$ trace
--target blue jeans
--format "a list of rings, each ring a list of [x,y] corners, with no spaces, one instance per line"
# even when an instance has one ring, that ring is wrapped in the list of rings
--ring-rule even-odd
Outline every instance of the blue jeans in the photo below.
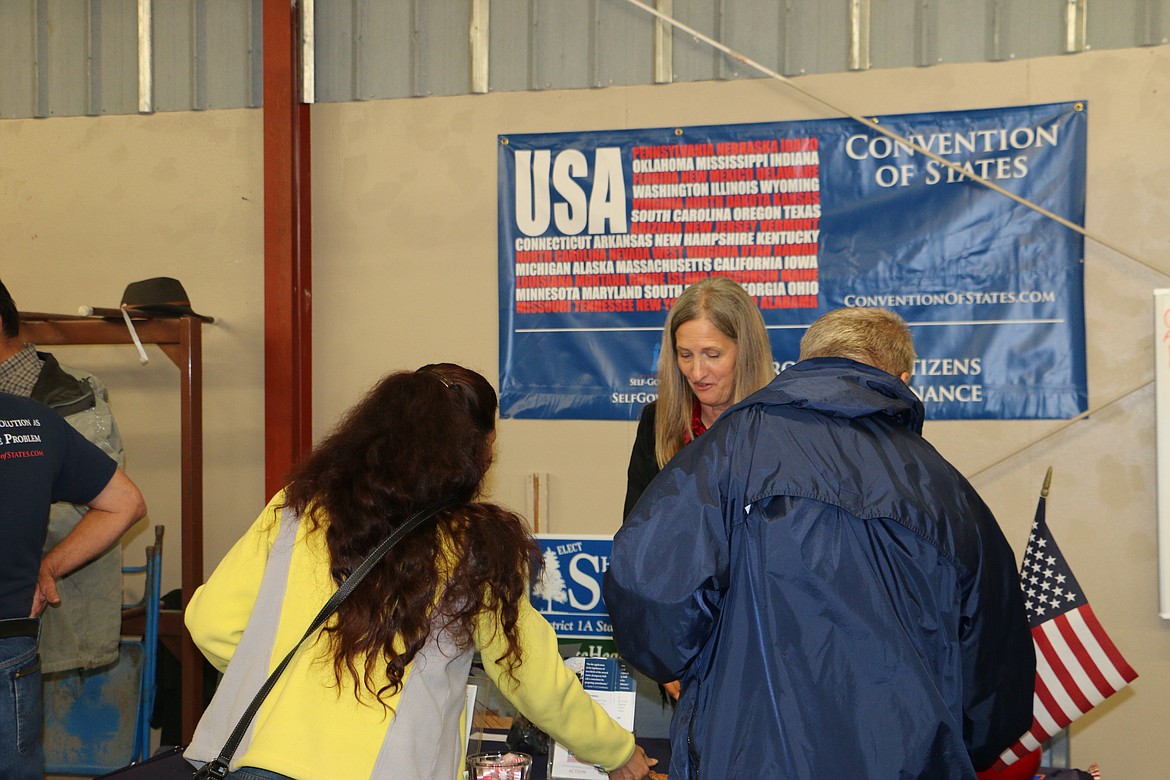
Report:
[[[42,734],[43,722],[40,662],[37,637],[12,637],[0,639],[0,778],[7,780],[42,780],[44,768]]]
[[[226,776],[227,780],[294,780],[288,776],[267,770],[251,767],[242,767]]]

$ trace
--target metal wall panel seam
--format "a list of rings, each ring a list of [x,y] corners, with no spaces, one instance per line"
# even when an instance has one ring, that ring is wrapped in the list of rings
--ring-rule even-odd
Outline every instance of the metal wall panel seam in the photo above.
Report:
[[[250,20],[250,42],[248,56],[250,67],[250,79],[248,97],[248,107],[258,107],[262,105],[263,99],[263,37],[262,8],[263,0],[252,0]]]
[[[1139,40],[1135,40],[1135,44],[1147,46],[1170,43],[1170,39],[1165,35],[1158,35],[1162,29],[1161,7],[1158,0],[1141,0],[1140,7],[1140,15],[1141,23],[1138,29],[1144,31],[1144,37]]]
[[[781,26],[777,36],[777,45],[779,49],[777,60],[783,73],[792,74],[794,69],[791,55],[792,47],[790,39],[790,31],[792,27],[792,20],[793,10],[791,0],[785,0],[783,7],[780,12]]]
[[[153,113],[154,109],[153,92],[153,55],[152,38],[153,22],[152,18],[153,6],[153,0],[138,0],[138,112],[143,113]]]
[[[726,0],[716,0],[714,5],[713,32],[712,37],[721,41],[726,38]],[[728,78],[727,62],[719,51],[713,51],[713,77],[717,80],[722,80]]]
[[[528,90],[538,90],[542,87],[537,83],[539,76],[539,27],[540,23],[539,0],[529,0],[529,23],[528,28],[529,32],[528,65]]]
[[[1003,17],[1002,0],[988,0],[988,18],[987,41],[985,56],[988,61],[1001,61],[1005,58],[1002,51],[1003,31]]]
[[[49,84],[47,63],[49,46],[48,41],[48,0],[37,0],[34,13],[35,35],[33,54],[33,85],[35,97],[34,116],[40,118],[47,117],[49,112]]]
[[[428,71],[425,57],[422,51],[423,28],[426,22],[426,0],[412,0],[411,7],[412,36],[411,41],[412,81],[412,94],[417,97],[425,96],[429,93],[428,84]]]
[[[193,110],[206,110],[208,106],[207,87],[208,73],[206,4],[197,0],[190,6],[191,18],[191,42],[190,46],[192,61],[190,69],[190,86],[192,106]]]
[[[100,0],[89,0],[86,9],[86,48],[87,98],[86,102],[88,115],[95,116],[101,114],[101,73],[102,69],[101,56],[101,7]]]
[[[356,101],[366,100],[368,92],[366,74],[367,53],[365,31],[368,26],[368,0],[352,0],[350,19],[350,40],[351,60],[350,85],[350,99]]]
[[[595,88],[604,86],[601,76],[602,38],[601,22],[598,6],[598,0],[589,0],[588,19],[588,48],[589,54],[587,62],[587,82]]]
[[[919,0],[916,12],[915,25],[916,23],[918,49],[916,61],[917,66],[928,66],[941,61],[941,57],[937,55],[938,20],[937,13],[937,6],[930,0]]]

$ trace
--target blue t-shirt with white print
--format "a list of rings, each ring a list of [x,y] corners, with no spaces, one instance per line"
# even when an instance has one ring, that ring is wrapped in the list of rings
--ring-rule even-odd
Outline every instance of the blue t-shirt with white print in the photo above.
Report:
[[[110,481],[117,467],[115,461],[76,431],[51,408],[32,400],[0,392],[0,619],[21,618],[29,615],[47,531],[50,505],[58,500],[85,505],[98,495]]]

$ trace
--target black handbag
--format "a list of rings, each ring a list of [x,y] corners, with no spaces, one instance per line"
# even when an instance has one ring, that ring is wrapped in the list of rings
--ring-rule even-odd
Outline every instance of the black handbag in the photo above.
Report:
[[[185,747],[177,746],[166,752],[100,776],[94,780],[110,778],[121,780],[221,780],[227,776],[231,759],[242,741],[248,727],[268,694],[303,642],[316,632],[373,568],[398,541],[438,513],[454,505],[449,503],[432,510],[424,510],[415,514],[380,543],[340,586],[321,609],[301,638],[271,673],[239,720],[217,758],[201,767],[196,767],[183,757]]]
[[[198,769],[183,757],[184,746],[174,746],[167,751],[100,776],[96,779],[113,778],[131,780],[189,780]]]

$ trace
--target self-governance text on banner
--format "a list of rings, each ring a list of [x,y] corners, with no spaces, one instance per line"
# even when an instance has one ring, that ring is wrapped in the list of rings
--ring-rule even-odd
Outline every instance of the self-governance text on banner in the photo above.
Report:
[[[1007,765],[1040,748],[1043,742],[1138,677],[1101,626],[1047,526],[1046,517],[1046,497],[1041,495],[1021,570],[1021,581],[1036,651],[1037,672],[1034,699],[1034,721],[1028,732],[1002,754],[997,766]]]
[[[1083,240],[1080,234],[971,179],[981,176],[1073,223],[1084,223],[1087,111],[1083,102],[874,118],[878,123],[959,167],[958,172],[851,119],[500,136],[498,160],[501,415],[508,417],[579,419],[635,419],[643,405],[654,398],[658,343],[666,313],[684,287],[710,275],[725,275],[740,283],[757,300],[769,329],[777,371],[795,359],[802,330],[823,312],[842,306],[879,306],[896,310],[911,324],[920,356],[912,383],[933,419],[1068,418],[1087,409],[1083,297]]]

